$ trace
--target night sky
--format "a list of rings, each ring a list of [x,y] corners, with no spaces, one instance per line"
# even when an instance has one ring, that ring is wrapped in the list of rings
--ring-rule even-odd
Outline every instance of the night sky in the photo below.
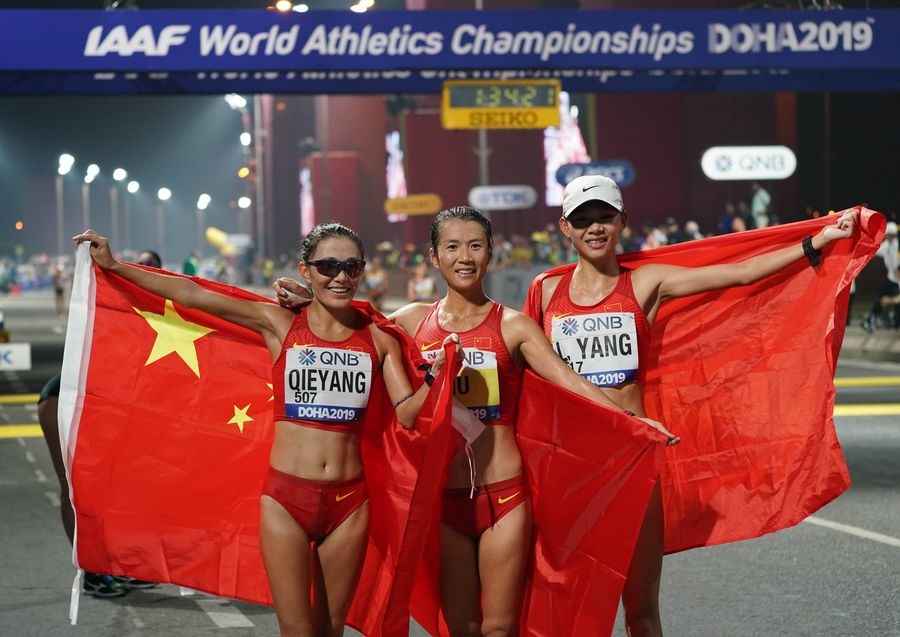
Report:
[[[164,185],[173,191],[165,234],[173,236],[173,256],[192,247],[182,239],[195,237],[193,212],[198,195],[206,191],[214,198],[207,219],[233,233],[239,229],[238,212],[228,204],[244,193],[245,187],[235,174],[245,159],[239,137],[244,128],[239,113],[230,109],[222,96],[64,96],[18,97],[0,96],[0,229],[0,254],[8,253],[12,239],[24,245],[27,252],[56,250],[56,202],[54,185],[59,155],[66,152],[77,158],[73,171],[64,178],[65,190],[64,208],[66,237],[81,229],[83,209],[80,187],[88,163],[98,163],[102,173],[91,186],[91,225],[101,232],[110,232],[109,191],[112,169],[122,167],[141,184],[141,191],[133,197],[134,239],[134,248],[150,247],[156,240],[155,209],[157,190]],[[25,220],[26,228],[13,239],[10,232],[18,218]]]

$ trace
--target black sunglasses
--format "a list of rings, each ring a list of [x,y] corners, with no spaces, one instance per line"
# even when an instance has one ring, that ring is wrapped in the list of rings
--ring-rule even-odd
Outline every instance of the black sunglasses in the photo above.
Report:
[[[310,261],[305,261],[306,266],[314,266],[318,273],[326,277],[333,278],[337,276],[342,271],[346,273],[350,278],[355,278],[361,275],[366,265],[366,261],[355,258],[340,261],[333,258],[326,258]]]

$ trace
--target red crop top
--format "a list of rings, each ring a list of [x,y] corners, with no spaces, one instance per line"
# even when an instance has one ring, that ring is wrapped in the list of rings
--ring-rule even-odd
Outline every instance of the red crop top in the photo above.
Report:
[[[309,328],[306,310],[295,317],[282,346],[282,353],[274,363],[272,372],[275,408],[275,420],[282,420],[320,429],[344,432],[356,432],[369,399],[373,383],[380,382],[380,363],[368,323],[355,331],[345,340],[336,342],[326,341],[317,337]]]
[[[464,365],[456,380],[454,395],[480,419],[491,425],[514,425],[519,393],[522,380],[522,372],[513,362],[502,336],[501,325],[503,306],[495,303],[482,323],[472,329],[457,333],[464,351]],[[426,359],[432,359],[440,349],[444,339],[451,333],[440,326],[438,320],[439,301],[434,304],[416,332],[415,339]]]
[[[589,306],[578,305],[571,300],[569,290],[574,269],[562,275],[543,315],[543,328],[558,355],[578,373],[600,387],[615,387],[638,380],[643,381],[650,338],[650,327],[645,315],[634,295],[630,270],[623,270],[613,290],[597,303]]]

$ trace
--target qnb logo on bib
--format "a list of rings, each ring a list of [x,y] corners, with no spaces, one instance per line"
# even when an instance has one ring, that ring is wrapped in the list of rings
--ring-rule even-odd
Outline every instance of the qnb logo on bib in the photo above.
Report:
[[[464,360],[463,367],[455,381],[454,393],[458,400],[472,411],[475,416],[482,420],[496,419],[500,417],[500,393],[496,353],[475,348],[463,348]]]
[[[499,380],[496,356],[495,352],[472,348],[463,348],[464,360],[463,366],[455,380],[454,393],[455,397],[473,413],[479,420],[488,420],[500,418],[500,397]],[[433,360],[439,350],[421,352],[427,360]]]
[[[360,418],[368,402],[372,379],[372,361],[368,353],[363,352],[321,347],[299,347],[289,349],[285,355],[284,393],[285,397],[285,416],[290,418],[325,421],[354,421]]]
[[[572,369],[597,386],[610,387],[634,380],[639,366],[639,354],[637,348],[637,330],[633,313],[596,313],[556,318],[552,319],[551,340],[557,353]]]

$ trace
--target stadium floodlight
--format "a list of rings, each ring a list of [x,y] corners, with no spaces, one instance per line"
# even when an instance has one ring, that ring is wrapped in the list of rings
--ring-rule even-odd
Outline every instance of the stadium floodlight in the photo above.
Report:
[[[225,95],[224,99],[233,110],[242,110],[246,108],[247,104],[247,99],[235,93],[230,93]]]

